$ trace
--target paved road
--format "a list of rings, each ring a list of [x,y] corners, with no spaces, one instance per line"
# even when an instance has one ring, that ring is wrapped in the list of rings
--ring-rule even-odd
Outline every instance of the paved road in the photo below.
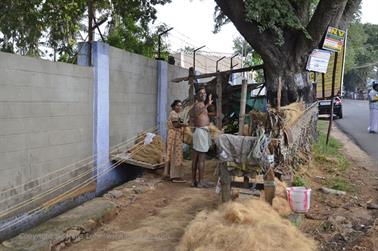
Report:
[[[343,118],[335,120],[339,128],[346,133],[364,150],[373,158],[375,159],[378,167],[378,134],[369,134],[367,131],[369,116],[368,101],[353,100],[343,99]]]

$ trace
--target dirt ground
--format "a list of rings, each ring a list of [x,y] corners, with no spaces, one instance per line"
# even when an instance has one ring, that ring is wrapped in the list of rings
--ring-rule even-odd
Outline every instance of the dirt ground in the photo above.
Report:
[[[305,174],[310,181],[310,187],[312,188],[311,207],[310,212],[305,215],[305,219],[300,226],[300,229],[308,234],[318,241],[320,250],[364,250],[369,251],[378,250],[378,209],[366,209],[369,203],[378,203],[378,164],[369,158],[369,156],[357,146],[344,134],[335,127],[332,130],[332,136],[338,140],[344,145],[342,150],[350,162],[350,167],[344,172],[332,170],[328,170],[324,168],[326,164],[332,166],[332,159],[329,159],[330,163],[326,163],[322,166],[313,161],[309,166]],[[320,187],[324,186],[324,177],[328,175],[343,178],[353,186],[353,190],[342,196],[331,194],[326,194],[319,191]]]
[[[102,226],[94,233],[78,243],[72,245],[64,250],[174,250],[184,233],[186,227],[200,210],[216,208],[220,202],[214,188],[205,189],[191,188],[188,183],[175,184],[161,180],[158,174],[148,173],[136,183],[130,182],[115,189],[122,192],[122,194],[110,199],[119,206],[119,212],[117,217]],[[332,174],[338,176],[342,176],[352,183],[355,189],[343,196],[322,193],[318,189],[324,185],[323,177],[328,175],[327,170],[311,162],[303,168],[303,173],[307,178],[312,189],[311,207],[310,212],[305,215],[299,226],[301,230],[318,241],[319,250],[378,250],[378,209],[367,209],[367,203],[378,203],[378,169],[377,164],[370,161],[368,156],[335,127],[331,134],[345,145],[343,149],[351,163],[347,172]],[[214,180],[213,172],[215,168],[215,160],[207,162],[206,180]],[[185,161],[185,178],[190,181],[190,161]]]
[[[219,198],[215,193],[215,188],[203,189],[191,188],[189,183],[172,183],[160,180],[159,176],[149,173],[144,176],[143,179],[147,185],[137,184],[131,187],[134,192],[128,193],[130,186],[118,187],[117,190],[123,192],[123,196],[111,199],[120,207],[118,216],[98,229],[95,233],[80,242],[65,249],[66,250],[158,250],[174,250],[185,231],[185,227],[193,220],[196,214],[204,209],[209,209],[216,208],[219,202]],[[214,180],[215,161],[207,161],[205,178],[208,180]],[[190,179],[190,162],[186,160],[184,177],[189,181]],[[154,184],[148,184],[148,180],[155,180]]]

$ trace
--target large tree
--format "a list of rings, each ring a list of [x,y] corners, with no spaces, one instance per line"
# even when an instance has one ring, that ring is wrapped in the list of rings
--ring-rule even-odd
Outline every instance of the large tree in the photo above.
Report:
[[[271,103],[275,104],[275,94],[277,91],[279,77],[283,79],[282,98],[283,104],[293,102],[297,99],[298,87],[302,78],[307,85],[305,67],[309,55],[314,48],[318,48],[328,26],[333,26],[341,28],[345,28],[360,5],[361,0],[322,0],[318,1],[314,0],[214,0],[217,4],[215,21],[217,30],[222,24],[231,21],[241,34],[263,59],[265,67],[265,73],[268,92]]]
[[[354,91],[358,89],[362,90],[365,89],[369,78],[376,79],[378,78],[377,72],[378,60],[378,25],[370,24],[362,24],[357,21],[352,23],[348,31],[348,37],[346,61],[344,84],[346,91]]]
[[[85,40],[85,35],[88,31],[86,26],[88,13],[88,0],[2,0],[0,3],[0,49],[4,51],[38,56],[43,56],[45,51],[40,48],[47,47],[51,48],[58,54],[57,58],[64,61],[74,58],[76,46],[78,40]],[[156,51],[157,43],[157,38],[156,33],[160,31],[164,26],[157,27],[156,31],[152,31],[149,24],[157,19],[155,5],[164,4],[172,0],[92,0],[94,8],[94,13],[97,17],[96,22],[106,21],[107,25],[103,37],[110,45],[148,56],[153,57]]]

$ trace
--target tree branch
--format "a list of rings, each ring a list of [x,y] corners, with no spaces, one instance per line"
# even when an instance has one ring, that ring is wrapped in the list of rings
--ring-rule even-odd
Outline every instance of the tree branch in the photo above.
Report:
[[[327,28],[334,19],[340,15],[344,11],[346,4],[348,0],[336,0],[332,1],[328,0],[320,0],[318,5],[313,16],[308,24],[307,29],[312,39],[310,43],[308,43],[308,47],[314,48],[318,45],[322,38]]]
[[[360,5],[362,1],[360,0],[348,0],[347,4],[343,13],[339,21],[338,26],[343,29],[346,29],[348,24],[352,19],[355,12],[356,12]]]
[[[256,23],[246,21],[245,12],[246,14],[244,2],[243,0],[215,0],[218,5],[221,9],[224,14],[233,22],[235,26],[241,34],[251,45],[262,57],[265,63],[269,63],[270,59],[274,58],[278,58],[282,53],[280,49],[274,45],[274,41],[275,37],[268,31],[260,32]]]
[[[303,33],[299,34],[293,48],[295,53],[294,57],[296,58],[298,66],[303,68],[306,62],[308,55],[312,50],[312,49],[317,48],[328,26],[336,21],[338,21],[343,13],[348,0],[340,0],[336,1],[324,0],[320,0],[314,14],[311,19],[306,28],[308,32],[312,39],[307,38]]]
[[[306,26],[307,25],[309,21],[310,7],[310,0],[297,1],[295,0],[289,0],[290,5],[293,7],[294,11],[294,12],[303,25],[304,26]]]
[[[297,59],[299,65],[303,67],[307,59],[307,56],[312,49],[317,48],[325,33],[329,24],[340,28],[345,29],[348,23],[359,6],[362,0],[343,0],[337,1],[321,0],[318,5],[312,18],[307,27],[307,29],[311,37],[311,39],[306,38],[304,34],[301,34],[298,38],[296,45],[295,56]]]

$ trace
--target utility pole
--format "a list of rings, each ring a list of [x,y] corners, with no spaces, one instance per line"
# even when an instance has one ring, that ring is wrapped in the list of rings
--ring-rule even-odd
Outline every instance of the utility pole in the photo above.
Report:
[[[217,83],[216,84],[216,93],[217,97],[216,102],[216,124],[217,128],[221,130],[222,128],[222,98],[223,92],[222,80],[223,76],[219,73],[218,67],[218,63],[226,57],[224,55],[223,57],[217,60],[216,63],[216,74],[217,72],[216,79]]]
[[[88,66],[92,66],[92,51],[93,33],[93,0],[88,0]]]
[[[239,115],[239,135],[243,135],[243,134],[244,125],[245,121],[246,103],[248,87],[248,83],[246,78],[244,72],[243,73],[242,85],[241,92],[240,104]],[[244,51],[245,47],[243,43],[243,45],[242,65],[244,65],[244,61],[246,56]]]

